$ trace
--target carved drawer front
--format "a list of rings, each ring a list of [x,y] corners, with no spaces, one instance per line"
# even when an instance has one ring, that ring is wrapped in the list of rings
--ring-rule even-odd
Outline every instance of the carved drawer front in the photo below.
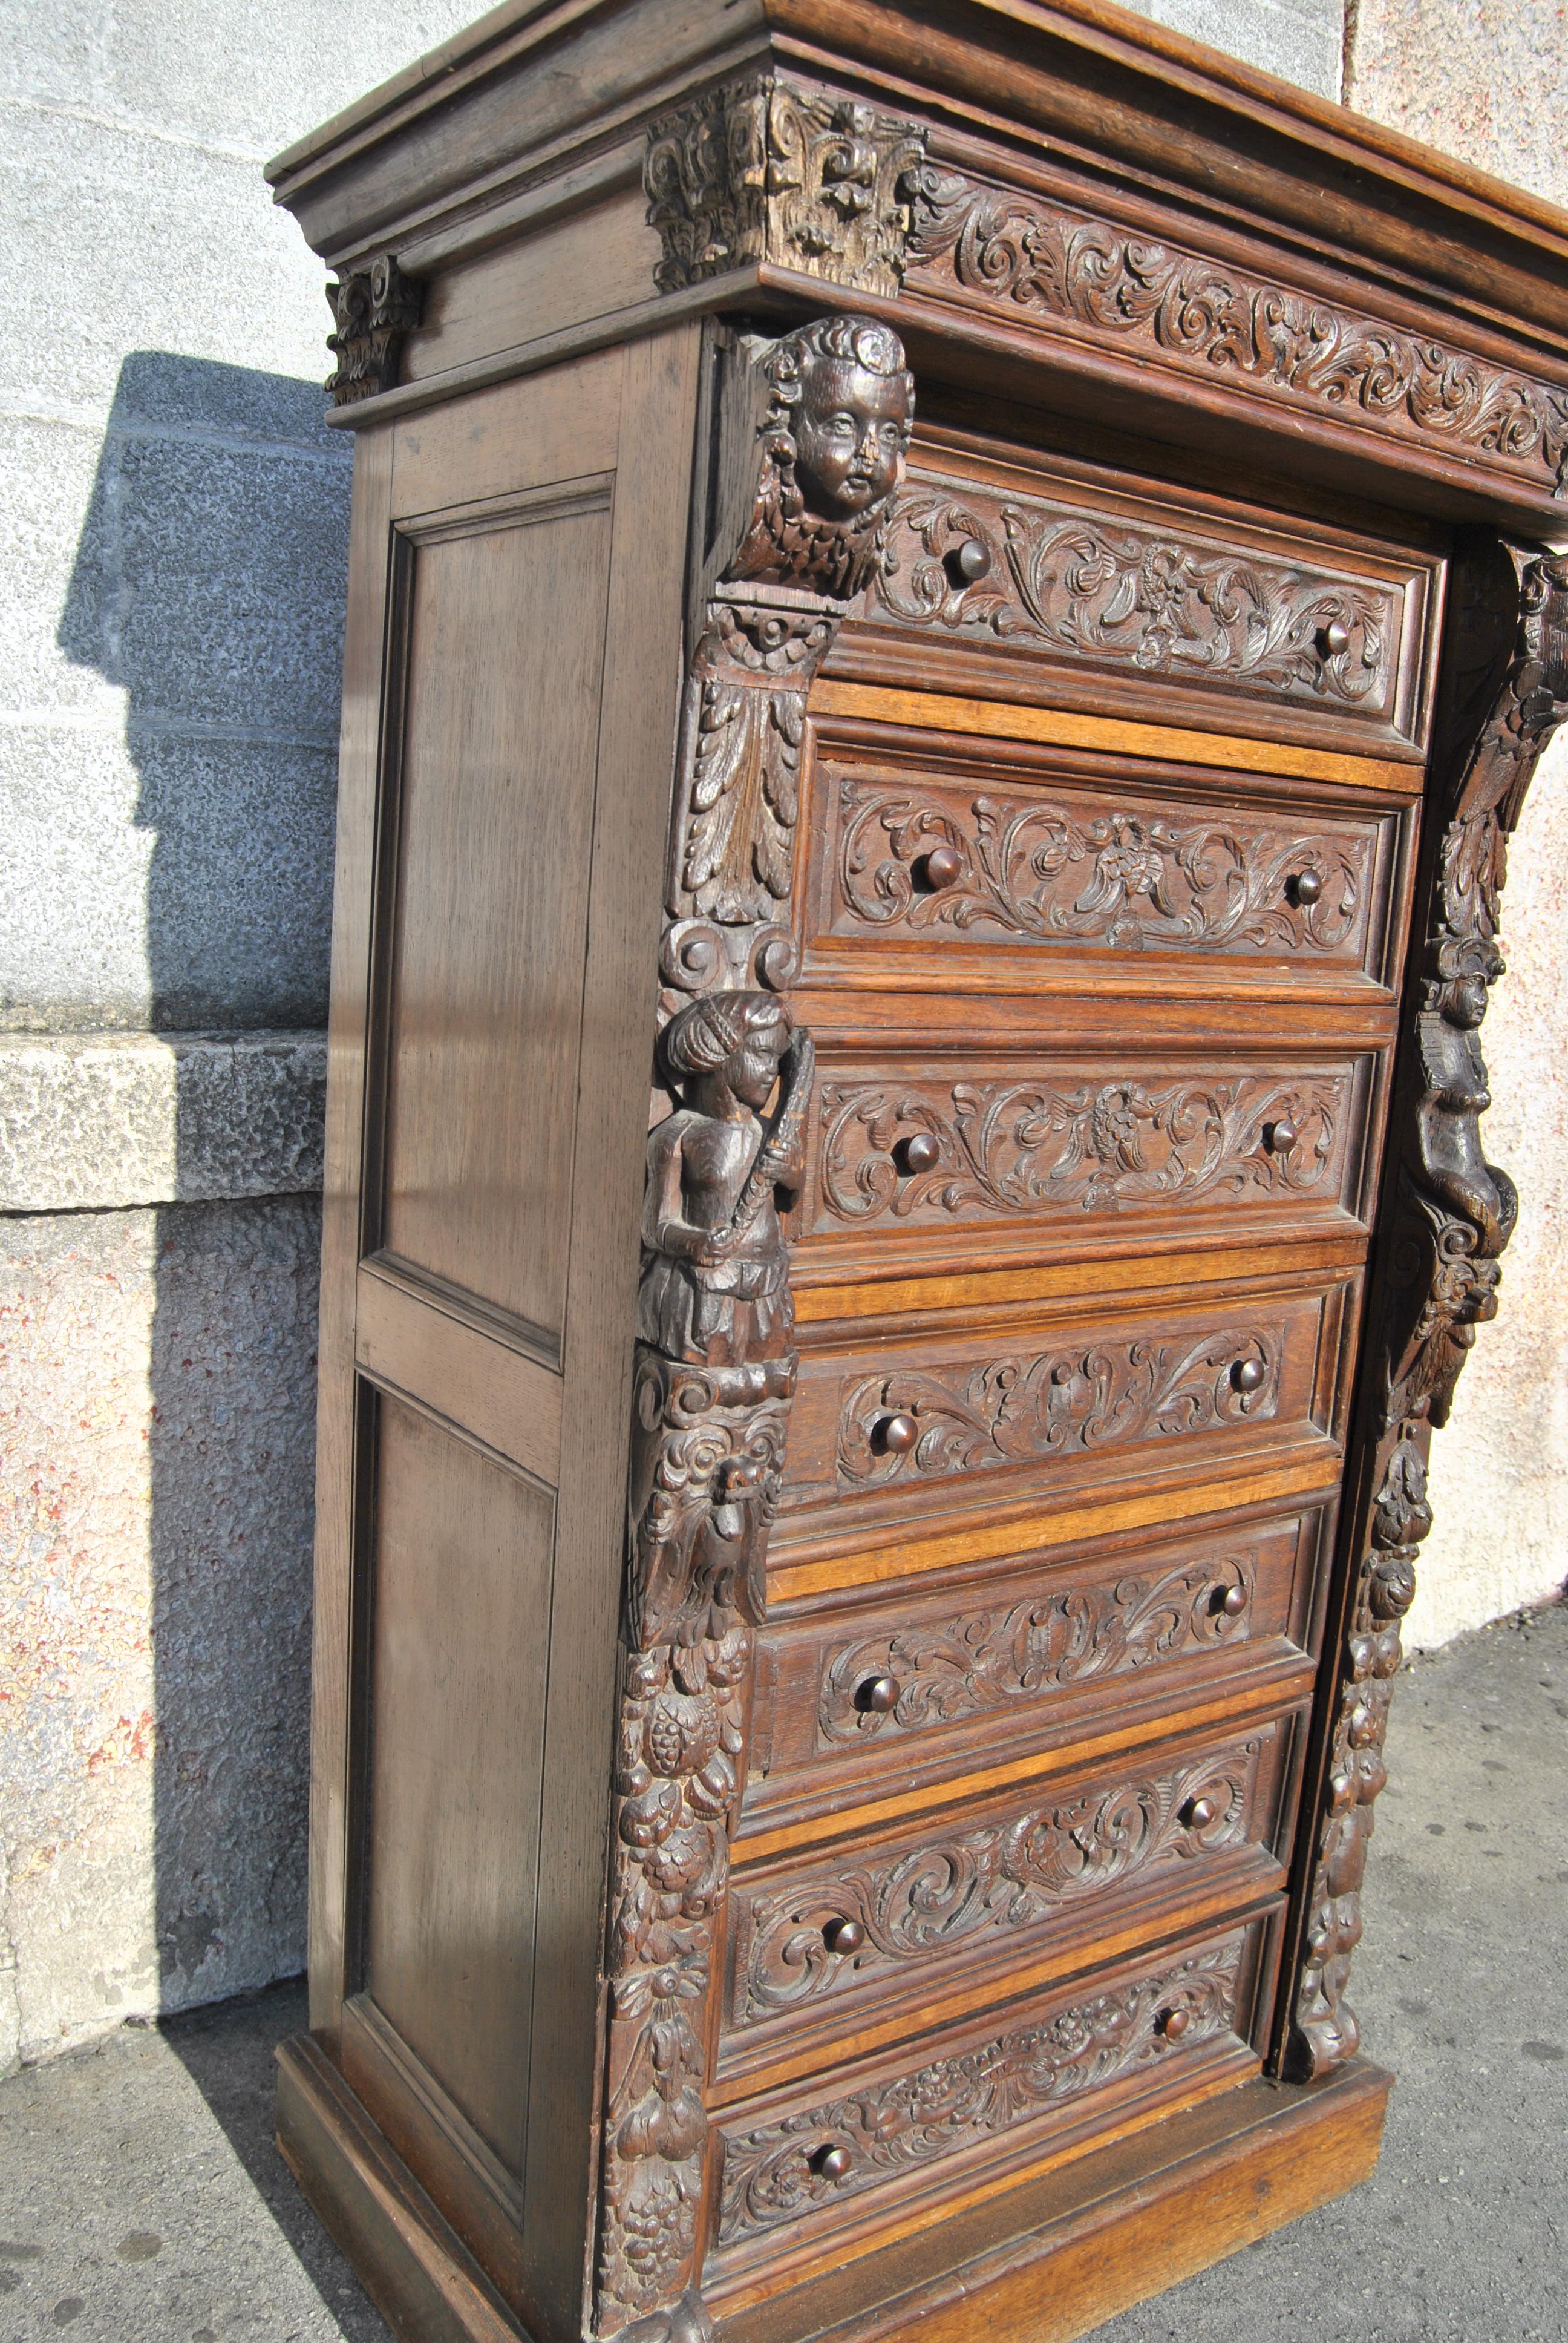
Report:
[[[890,529],[888,568],[871,586],[863,617],[845,627],[823,672],[934,689],[1070,702],[1127,715],[1409,753],[1425,740],[1429,698],[1434,558],[1204,508],[1145,486],[1134,493],[1077,469],[980,456],[929,437],[917,443]]]
[[[744,1868],[733,1877],[728,1908],[728,1973],[719,2074],[754,2073],[778,2060],[827,2062],[844,2034],[891,2043],[969,2011],[981,1996],[1012,1996],[1076,1966],[1112,1937],[1153,1940],[1196,1910],[1234,1909],[1285,1884],[1275,1846],[1289,1734],[1270,1720],[1199,1745],[1170,1745],[1038,1782],[1028,1790],[925,1814],[899,1833],[824,1848],[759,1873]]]
[[[835,2264],[868,2246],[876,2229],[969,2189],[1018,2173],[1116,2122],[1134,2126],[1162,2107],[1232,2083],[1259,2065],[1249,2043],[1265,1922],[1255,1922],[1152,1952],[932,2036],[928,2041],[736,2106],[721,2118],[718,2215],[704,2288],[733,2303],[753,2274],[788,2263],[792,2275]]]
[[[1020,1493],[1074,1494],[1113,1473],[1211,1473],[1220,1461],[1338,1431],[1337,1383],[1346,1286],[1338,1282],[1189,1307],[1008,1322],[963,1334],[934,1331],[853,1351],[809,1352],[802,1357],[786,1463],[783,1500],[787,1512],[808,1516],[830,1505],[822,1530],[835,1539],[866,1534],[862,1522],[998,1501]],[[815,1524],[781,1522],[771,1550],[781,1562]],[[861,1518],[851,1528],[846,1500]]]
[[[1372,1054],[1301,1061],[1282,1048],[1268,1058],[1180,1060],[1130,1049],[1114,1059],[1038,1050],[980,1057],[855,1053],[822,1047],[799,1231],[803,1252],[871,1238],[879,1259],[899,1236],[961,1240],[966,1232],[1014,1232],[1034,1243],[1076,1246],[1099,1228],[1161,1228],[1178,1242],[1201,1220],[1233,1230],[1239,1223],[1364,1217],[1365,1139],[1375,1061]]]
[[[1401,816],[1372,807],[1305,806],[1280,782],[1239,791],[1215,775],[1001,744],[986,759],[940,741],[899,749],[818,733],[809,779],[810,872],[804,900],[805,980],[902,982],[927,990],[1130,981],[1179,990],[1247,980],[1254,970],[1315,985],[1357,977],[1384,986]]]

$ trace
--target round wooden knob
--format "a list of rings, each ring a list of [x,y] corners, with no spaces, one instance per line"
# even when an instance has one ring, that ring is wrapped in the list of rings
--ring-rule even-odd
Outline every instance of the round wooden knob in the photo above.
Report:
[[[920,867],[920,876],[926,887],[934,891],[945,890],[954,885],[962,874],[962,858],[953,846],[945,844],[934,849],[923,858]]]
[[[1187,2009],[1179,2006],[1161,2013],[1157,2022],[1159,2031],[1167,2041],[1177,2041],[1188,2032],[1191,2023],[1191,2014]]]
[[[1316,639],[1321,655],[1325,658],[1336,657],[1343,653],[1349,647],[1351,639],[1351,629],[1342,620],[1336,618],[1328,622],[1318,630]]]
[[[1254,1356],[1236,1362],[1231,1367],[1230,1380],[1239,1393],[1251,1393],[1260,1389],[1265,1380],[1266,1370],[1262,1362]]]
[[[1247,1597],[1245,1587],[1237,1582],[1216,1591],[1214,1607],[1224,1615],[1233,1619],[1241,1616],[1246,1608]]]
[[[1297,1142],[1300,1134],[1294,1123],[1287,1116],[1270,1126],[1267,1135],[1267,1141],[1270,1151],[1276,1153],[1287,1153]]]
[[[1379,1735],[1379,1719],[1371,1709],[1362,1708],[1357,1710],[1351,1723],[1348,1737],[1352,1745],[1357,1748],[1366,1748],[1376,1745]]]
[[[1188,1829],[1203,1830],[1216,1819],[1219,1810],[1216,1801],[1206,1794],[1188,1801],[1183,1810],[1182,1819]]]
[[[875,1715],[887,1715],[896,1707],[901,1691],[898,1680],[890,1675],[881,1674],[864,1679],[855,1689],[855,1704],[861,1712]]]
[[[836,1956],[849,1956],[859,1951],[865,1943],[864,1927],[852,1918],[839,1916],[828,1922],[822,1931],[824,1942],[829,1952]]]
[[[937,1163],[940,1152],[939,1142],[933,1135],[926,1131],[918,1131],[900,1141],[895,1151],[898,1161],[906,1173],[918,1174],[929,1171]]]
[[[946,567],[955,585],[967,586],[986,576],[991,568],[991,556],[989,547],[980,538],[969,538],[950,548],[945,557]]]
[[[903,1413],[895,1413],[879,1417],[872,1427],[872,1444],[879,1453],[899,1455],[907,1453],[913,1449],[919,1437],[919,1426],[914,1417]]]
[[[849,2150],[841,2145],[826,2143],[815,2149],[809,2159],[810,2169],[819,2176],[833,2183],[842,2179],[851,2168],[851,2159]]]
[[[1322,898],[1322,881],[1319,873],[1311,869],[1306,869],[1293,875],[1290,882],[1290,891],[1292,899],[1297,904],[1311,907]]]

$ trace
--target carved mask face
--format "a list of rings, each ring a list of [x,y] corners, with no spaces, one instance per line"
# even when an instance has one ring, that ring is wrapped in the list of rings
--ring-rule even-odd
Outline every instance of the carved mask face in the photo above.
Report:
[[[723,1079],[734,1096],[744,1104],[759,1111],[767,1102],[778,1078],[778,1058],[775,1052],[759,1046],[749,1046],[735,1052],[727,1061],[723,1071]]]
[[[818,360],[808,368],[791,427],[797,450],[796,478],[809,508],[827,518],[855,517],[889,495],[896,483],[907,425],[907,383],[903,373],[883,377],[849,360]]]

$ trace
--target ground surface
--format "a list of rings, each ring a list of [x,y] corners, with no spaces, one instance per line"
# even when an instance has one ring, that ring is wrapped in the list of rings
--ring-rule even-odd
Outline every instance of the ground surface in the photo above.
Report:
[[[1355,1996],[1369,2052],[1399,2074],[1381,2166],[1369,2186],[1099,2331],[1102,2343],[1568,2343],[1568,1630],[1565,1606],[1457,1642],[1402,1677],[1392,1715],[1390,1785],[1380,1806],[1371,1868],[1368,1940],[1356,1958]],[[71,2328],[75,2343],[381,2343],[388,2332],[299,2198],[271,2143],[272,2045],[304,2024],[301,1989],[289,1986],[146,2030],[126,2029],[95,2050],[26,2070],[0,2087],[0,2343],[28,2343]]]

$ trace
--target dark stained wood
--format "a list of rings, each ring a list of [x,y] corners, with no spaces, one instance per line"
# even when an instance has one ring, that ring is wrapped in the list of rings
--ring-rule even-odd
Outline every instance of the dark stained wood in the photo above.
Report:
[[[1358,2062],[1346,1986],[1402,1614],[1427,1525],[1426,1450],[1494,1287],[1518,1202],[1479,1137],[1503,840],[1568,693],[1564,570],[1518,533],[1556,527],[1568,442],[1564,217],[1093,0],[890,0],[518,3],[280,160],[274,180],[332,266],[335,419],[360,432],[347,662],[324,1263],[310,2040],[284,2055],[285,2150],[404,2335],[576,2343],[1066,2338],[1365,2176],[1387,2083]]]

